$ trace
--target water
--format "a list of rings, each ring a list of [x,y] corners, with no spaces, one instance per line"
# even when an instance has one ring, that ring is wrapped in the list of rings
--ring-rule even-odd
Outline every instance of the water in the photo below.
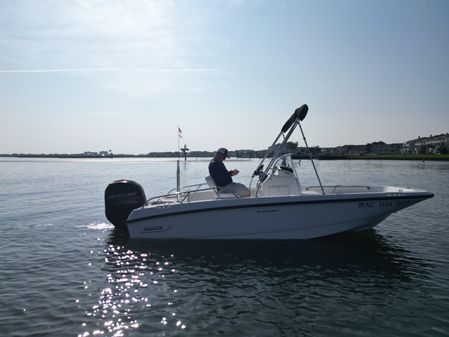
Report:
[[[174,161],[141,159],[105,160],[26,160],[0,159],[0,175],[2,186],[0,193],[0,336],[7,336],[267,336],[449,336],[449,163],[386,161],[325,161],[317,163],[324,184],[386,184],[422,188],[435,193],[435,197],[391,216],[372,231],[357,235],[305,241],[169,241],[129,242],[115,233],[104,217],[103,192],[108,183],[119,178],[134,179],[143,185],[148,196],[163,193],[175,186],[176,165]],[[194,161],[181,166],[182,181],[186,184],[202,182],[207,171],[207,161]],[[240,168],[239,182],[248,183],[256,161],[227,162],[228,168]],[[303,161],[300,168],[302,180],[317,184],[309,162]]]

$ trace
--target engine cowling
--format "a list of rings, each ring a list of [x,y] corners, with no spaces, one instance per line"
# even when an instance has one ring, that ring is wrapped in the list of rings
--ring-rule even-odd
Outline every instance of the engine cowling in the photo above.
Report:
[[[108,185],[105,191],[104,197],[105,199],[105,211],[107,219],[118,229],[122,229],[127,230],[126,221],[130,213],[135,209],[143,206],[146,201],[145,193],[141,185],[134,181],[130,180],[126,180],[117,180]]]

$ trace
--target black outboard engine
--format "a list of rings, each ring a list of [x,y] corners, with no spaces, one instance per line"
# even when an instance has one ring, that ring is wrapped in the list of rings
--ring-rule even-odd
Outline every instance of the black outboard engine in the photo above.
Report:
[[[105,211],[107,219],[114,225],[116,229],[125,230],[127,231],[126,221],[130,213],[135,209],[144,205],[146,201],[145,193],[141,185],[136,182],[129,180],[116,180],[107,186],[105,193]]]

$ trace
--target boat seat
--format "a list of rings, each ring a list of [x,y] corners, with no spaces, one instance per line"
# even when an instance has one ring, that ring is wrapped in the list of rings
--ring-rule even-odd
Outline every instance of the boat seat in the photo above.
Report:
[[[225,192],[218,192],[219,198],[225,199],[226,198],[236,198],[236,197],[233,193]],[[213,188],[216,189],[216,185],[214,180],[210,175],[206,177],[205,178],[206,182],[209,187],[209,188]]]
[[[215,183],[214,179],[210,176],[206,176],[208,177],[205,177],[206,182],[209,187],[211,188],[215,188]]]
[[[189,202],[196,201],[202,201],[211,200],[216,198],[216,194],[214,191],[210,190],[206,191],[199,191],[190,193],[188,200]]]

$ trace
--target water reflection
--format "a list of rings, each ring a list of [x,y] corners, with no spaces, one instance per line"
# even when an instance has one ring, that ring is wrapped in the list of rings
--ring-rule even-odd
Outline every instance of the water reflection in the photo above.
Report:
[[[77,336],[84,336],[101,335],[118,337],[124,336],[131,330],[138,328],[147,332],[164,332],[168,325],[180,331],[184,330],[186,326],[181,320],[176,317],[176,312],[170,309],[177,291],[168,289],[165,280],[166,274],[176,272],[171,266],[174,255],[165,256],[147,251],[134,250],[127,246],[127,237],[119,232],[113,232],[107,241],[104,251],[104,261],[102,269],[106,274],[105,286],[98,290],[98,301],[84,312],[88,321],[82,325],[84,332]]]
[[[275,266],[279,268],[288,267],[322,266],[324,268],[343,268],[352,269],[363,268],[373,271],[379,270],[393,277],[407,278],[407,266],[411,263],[417,263],[405,249],[391,243],[381,235],[372,230],[364,233],[335,236],[322,239],[302,241],[295,240],[279,241],[253,240],[238,240],[234,241],[224,240],[203,241],[199,240],[130,240],[115,233],[111,235],[108,241],[111,245],[122,245],[135,253],[150,253],[154,256],[175,256],[176,264],[201,266],[206,267],[210,264],[215,265],[222,265],[227,268],[244,261],[246,266],[255,268]]]
[[[103,268],[107,275],[106,280],[107,286],[99,291],[98,303],[88,310],[85,314],[97,320],[94,332],[111,336],[123,336],[127,330],[137,329],[143,333],[179,333],[191,327],[199,335],[204,331],[219,331],[224,324],[233,327],[238,322],[241,327],[254,322],[255,316],[261,317],[266,330],[278,334],[282,328],[285,334],[297,333],[298,313],[302,313],[301,320],[307,320],[321,302],[331,306],[335,298],[348,298],[365,291],[370,297],[377,293],[379,302],[393,290],[399,288],[404,289],[416,273],[425,273],[426,267],[423,262],[412,257],[408,251],[392,243],[373,230],[364,233],[304,241],[225,241],[159,240],[130,241],[119,233],[112,233],[107,240]],[[281,310],[286,321],[278,327],[279,316],[274,321],[272,316],[278,315]],[[338,312],[339,303],[334,310]],[[230,331],[229,327],[222,331]]]

